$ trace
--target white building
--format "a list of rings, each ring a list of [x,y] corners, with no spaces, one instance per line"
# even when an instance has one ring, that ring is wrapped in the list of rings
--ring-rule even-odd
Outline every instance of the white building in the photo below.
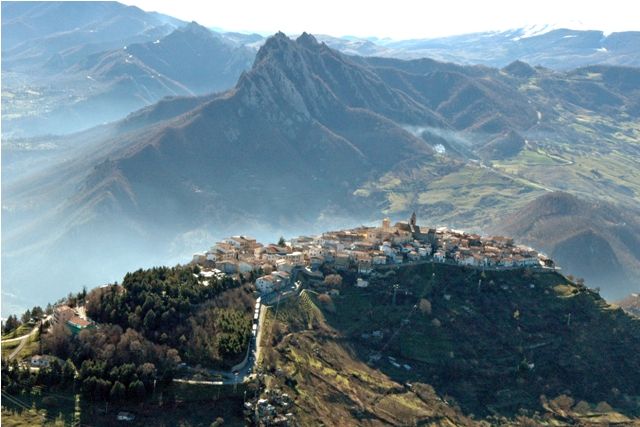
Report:
[[[425,257],[431,254],[432,250],[433,249],[429,246],[425,247],[419,247],[418,249],[418,253],[421,257]]]
[[[365,280],[361,278],[357,278],[356,285],[356,287],[363,288],[369,287],[367,286],[369,285],[368,281]]]
[[[258,278],[255,283],[258,291],[264,294],[264,293],[268,293],[273,292],[274,288],[274,277],[270,275],[266,275]]]
[[[241,273],[247,273],[253,271],[255,268],[253,264],[249,262],[242,260],[238,262],[238,272]]]
[[[293,264],[286,259],[282,258],[284,259],[279,259],[275,262],[276,268],[279,271],[291,272],[294,266]]]
[[[375,265],[383,265],[387,263],[387,257],[383,255],[377,255],[372,258],[372,263]]]
[[[35,355],[30,358],[30,365],[33,367],[44,368],[49,367],[50,363],[50,360],[48,356],[44,355]]]
[[[286,255],[286,260],[295,266],[304,265],[304,256],[302,252],[296,251]]]

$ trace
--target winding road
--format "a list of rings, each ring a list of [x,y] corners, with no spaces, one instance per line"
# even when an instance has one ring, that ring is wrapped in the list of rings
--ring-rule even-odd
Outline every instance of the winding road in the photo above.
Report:
[[[13,342],[20,341],[20,344],[15,348],[13,352],[12,351],[6,359],[10,361],[21,351],[28,341],[28,339],[36,333],[39,330],[40,324],[39,322],[28,334],[23,335],[19,337],[3,340],[1,341],[2,345]]]

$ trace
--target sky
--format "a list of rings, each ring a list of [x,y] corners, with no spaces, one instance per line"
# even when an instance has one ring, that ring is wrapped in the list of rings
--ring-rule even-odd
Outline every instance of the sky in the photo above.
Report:
[[[578,29],[598,29],[608,33],[616,31],[640,30],[640,2],[633,0],[608,0],[604,3],[590,0],[540,0],[528,1],[482,0],[472,1],[450,0],[394,0],[390,1],[334,0],[313,1],[289,0],[124,0],[123,3],[135,5],[146,11],[158,11],[186,21],[195,21],[203,25],[231,31],[255,32],[267,35],[280,31],[291,35],[303,32],[341,36],[373,37],[399,39],[436,37],[474,32],[503,30],[538,25],[551,25],[555,27]]]

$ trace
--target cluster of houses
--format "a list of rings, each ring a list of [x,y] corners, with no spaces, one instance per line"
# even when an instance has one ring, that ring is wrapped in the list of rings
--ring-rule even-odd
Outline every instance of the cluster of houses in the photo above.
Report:
[[[264,245],[249,237],[243,236],[233,236],[218,243],[205,253],[194,254],[193,262],[204,267],[201,274],[205,276],[244,273],[261,273],[255,283],[261,293],[271,292],[290,281],[292,270],[305,269],[310,272],[317,272],[321,265],[330,264],[336,270],[355,270],[361,275],[366,276],[374,270],[385,266],[424,261],[447,263],[483,268],[553,267],[553,262],[545,256],[526,246],[514,244],[513,239],[502,237],[487,237],[444,228],[421,228],[416,222],[415,212],[409,220],[392,224],[388,218],[384,219],[379,227],[365,227],[327,232],[317,236],[299,236],[282,245],[274,244]]]
[[[278,389],[272,390],[266,389],[263,397],[255,402],[246,402],[244,405],[245,416],[256,425],[277,425],[281,426],[296,425],[293,413],[291,411],[293,403],[291,397],[287,394],[282,392]]]

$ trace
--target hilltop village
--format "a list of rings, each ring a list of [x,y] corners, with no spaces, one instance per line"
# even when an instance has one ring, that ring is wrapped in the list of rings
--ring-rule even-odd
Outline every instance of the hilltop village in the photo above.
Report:
[[[375,270],[410,263],[428,262],[445,263],[487,269],[532,268],[555,268],[551,259],[529,247],[515,244],[513,239],[499,236],[487,237],[446,228],[424,228],[417,225],[415,212],[409,220],[392,224],[388,218],[383,219],[380,227],[365,227],[327,232],[317,236],[301,236],[273,244],[264,245],[247,236],[235,236],[224,239],[206,252],[194,254],[193,263],[200,265],[204,285],[208,284],[207,279],[211,277],[221,278],[229,274],[253,273],[259,276],[255,281],[257,290],[263,293],[269,293],[290,282],[292,271],[302,271],[322,278],[321,265],[329,265],[338,271],[354,271],[365,278]]]

